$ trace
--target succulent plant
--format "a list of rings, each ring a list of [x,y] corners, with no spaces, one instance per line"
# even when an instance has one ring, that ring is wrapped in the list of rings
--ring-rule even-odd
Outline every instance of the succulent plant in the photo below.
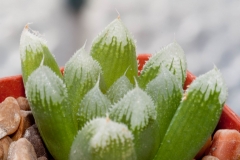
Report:
[[[37,125],[41,135],[48,149],[54,158],[58,160],[64,159],[103,160],[108,159],[125,160],[140,159],[138,160],[161,159],[192,159],[212,133],[220,117],[227,94],[227,90],[220,72],[216,67],[207,73],[197,78],[184,92],[182,88],[186,77],[187,67],[184,51],[177,42],[171,43],[152,56],[146,63],[139,76],[138,73],[138,63],[136,57],[136,46],[132,36],[118,17],[104,29],[93,42],[90,54],[85,50],[84,46],[76,52],[66,64],[63,76],[53,56],[50,52],[44,39],[26,25],[22,33],[20,44],[20,50],[23,76],[26,93]]]

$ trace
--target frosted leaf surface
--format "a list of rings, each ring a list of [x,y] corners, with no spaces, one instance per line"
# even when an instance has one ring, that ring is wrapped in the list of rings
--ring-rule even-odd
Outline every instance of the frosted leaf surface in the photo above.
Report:
[[[113,106],[110,110],[110,117],[115,121],[123,123],[127,125],[129,129],[133,132],[134,137],[134,141],[137,158],[139,160],[152,159],[156,153],[159,147],[159,128],[157,120],[157,113],[155,105],[149,95],[137,86],[135,88],[127,92],[122,99],[121,99],[116,103]]]
[[[23,30],[21,37],[20,44],[20,55],[21,59],[22,73],[24,85],[26,84],[28,78],[34,70],[36,70],[40,65],[44,65],[50,67],[53,72],[61,78],[62,78],[62,75],[59,69],[59,67],[54,57],[50,52],[47,46],[46,42],[37,31],[33,31],[29,29],[28,25],[26,25]]]
[[[113,102],[111,103],[115,103],[123,97],[126,93],[132,89],[133,89],[133,85],[125,75],[122,76],[111,86],[107,92],[107,93],[108,98]]]
[[[108,118],[96,118],[87,123],[78,133],[73,143],[71,150],[70,156],[70,160],[86,159],[99,160],[111,159],[118,160],[132,160],[136,159],[133,141],[133,135],[129,130],[126,125],[112,121]]]
[[[98,148],[96,147],[100,146],[103,148],[109,145],[110,141],[111,140],[115,140],[120,142],[117,143],[123,143],[127,140],[125,139],[133,140],[133,137],[131,133],[125,125],[123,124],[118,123],[114,122],[107,118],[106,119],[102,118],[103,119],[99,119],[93,120],[92,125],[97,128],[95,128],[95,135],[91,138],[90,145],[94,148]]]
[[[165,159],[178,160],[180,156],[186,159],[190,159],[195,156],[198,151],[199,151],[206,141],[211,135],[215,129],[221,115],[224,104],[226,100],[227,94],[227,90],[225,84],[221,75],[218,69],[216,68],[199,77],[198,77],[193,81],[184,94],[181,102],[172,120],[162,141],[160,148],[156,157],[156,159]],[[186,154],[186,149],[188,151]]]
[[[26,58],[26,51],[31,52],[34,54],[36,54],[38,52],[43,52],[43,46],[46,46],[46,40],[42,38],[40,34],[36,31],[30,30],[28,24],[24,27],[24,28],[21,35],[20,44],[20,50],[21,58],[22,58],[24,62]]]
[[[118,79],[127,71],[125,75],[129,79],[131,83],[134,83],[134,77],[137,77],[138,72],[136,56],[136,47],[131,35],[120,19],[116,19],[108,25],[93,41],[90,53],[93,58],[98,61],[102,68],[104,81],[106,82],[107,89]]]
[[[169,70],[164,67],[161,67],[161,73],[155,78],[147,84],[146,91],[152,98],[157,106],[156,111],[157,109],[157,120],[159,124],[160,130],[158,134],[161,140],[162,140],[173,117],[180,103],[182,97],[183,91],[182,87],[181,86],[176,79],[176,78]]]
[[[187,92],[192,92],[194,90],[198,89],[203,93],[205,94],[204,99],[206,101],[213,92],[218,92],[219,94],[219,103],[222,104],[226,101],[227,95],[227,88],[222,76],[219,70],[215,67],[213,67],[215,68],[203,75],[198,77],[197,80],[193,81],[193,82],[189,87],[186,92],[187,95],[189,93]]]
[[[145,85],[159,74],[161,66],[163,66],[170,70],[177,78],[179,81],[179,83],[183,85],[184,82],[186,77],[186,68],[187,70],[186,58],[183,50],[179,44],[175,42],[173,42],[160,50],[160,51],[155,54],[148,60],[144,66],[140,76],[140,80],[141,84],[144,83],[144,85]]]
[[[56,104],[61,104],[67,97],[66,87],[62,80],[48,67],[46,66],[40,66],[37,70],[33,72],[30,76],[26,86],[26,90],[27,96],[30,102],[32,101],[36,101],[41,100],[41,104],[44,106],[49,106],[51,103]],[[48,109],[51,110],[51,108]]]
[[[41,66],[33,72],[29,77],[25,87],[26,91],[26,95],[30,104],[32,112],[41,135],[47,147],[54,159],[68,159],[70,149],[73,139],[77,132],[77,126],[75,126],[76,122],[74,120],[72,116],[72,111],[68,104],[68,96],[66,87],[62,79],[57,76],[49,67],[45,66]]]
[[[65,75],[64,77],[65,81],[66,82],[68,87],[73,86],[75,86],[74,81],[75,80],[77,79],[80,80],[80,83],[89,82],[93,81],[94,85],[97,81],[98,77],[101,72],[101,68],[97,61],[95,61],[85,50],[83,46],[82,48],[77,51],[70,59],[66,64]]]
[[[156,118],[156,108],[150,96],[149,96],[142,90],[137,86],[135,88],[131,90],[126,94],[125,93],[124,97],[115,104],[113,106],[110,111],[110,116],[113,120],[127,124],[132,131],[136,130],[140,130],[147,126],[150,121],[151,120],[155,120]]]
[[[183,90],[181,86],[176,79],[176,78],[169,70],[164,67],[161,67],[159,75],[147,84],[146,91],[152,98],[154,101],[154,102],[158,103],[161,101],[167,101],[171,102],[173,99],[170,98],[173,96],[175,96],[175,94],[180,94],[180,97],[183,92]],[[177,103],[180,103],[180,101],[177,101]]]
[[[98,79],[98,78],[101,74],[101,68],[98,63],[97,61],[93,60],[93,59],[85,50],[83,46],[82,48],[77,51],[66,64],[64,75],[64,81],[66,84],[69,96],[69,102],[73,111],[73,116],[77,121],[77,114],[80,103],[83,97],[96,83]]]
[[[175,76],[167,69],[165,67],[161,67],[160,71],[161,70],[159,75],[147,84],[146,91],[152,98],[155,102],[158,102],[160,98],[161,99],[163,100],[163,99],[167,100],[169,97],[173,96],[176,92],[177,91],[181,93],[182,92],[183,92],[181,85],[179,85],[178,81],[177,81]]]
[[[110,109],[111,104],[110,100],[102,93],[99,87],[99,80],[94,87],[85,95],[80,104],[80,106],[78,110],[78,125],[80,130],[84,124],[88,121],[94,118],[99,117],[103,117],[107,114],[109,107]]]
[[[103,34],[104,36],[104,43],[105,41],[106,45],[110,45],[112,42],[113,37],[115,37],[117,40],[120,45],[121,43],[121,50],[125,49],[123,47],[127,45],[128,45],[129,42],[127,41],[131,41],[134,42],[133,37],[131,34],[122,22],[121,19],[116,19],[110,23],[100,34],[94,41],[99,42],[97,41],[101,41],[102,37]]]

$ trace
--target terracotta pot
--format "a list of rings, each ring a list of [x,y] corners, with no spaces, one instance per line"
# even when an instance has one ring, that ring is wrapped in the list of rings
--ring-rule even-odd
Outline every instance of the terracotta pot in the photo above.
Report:
[[[4,78],[0,78],[0,104],[6,97],[11,96],[16,98],[20,96],[24,96],[25,98],[24,84],[23,86],[22,76],[20,75],[16,75],[18,76],[13,76]],[[221,117],[217,126],[216,130],[221,129],[235,129],[239,131],[240,133],[240,119],[238,115],[236,115],[225,103],[224,108]],[[152,55],[150,54],[139,54],[137,58],[140,64],[138,69],[140,71],[145,63],[149,58]],[[184,85],[184,89],[196,78],[193,74],[188,71],[187,74],[187,78]],[[61,70],[62,71],[63,71],[62,67]]]

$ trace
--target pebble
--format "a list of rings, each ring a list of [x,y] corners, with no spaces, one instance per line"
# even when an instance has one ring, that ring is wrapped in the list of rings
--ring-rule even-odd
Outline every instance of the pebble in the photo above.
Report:
[[[12,142],[9,148],[8,156],[7,160],[37,160],[37,157],[33,147],[31,143],[25,138],[21,138],[16,141]]]
[[[212,156],[205,156],[201,159],[204,160],[220,160],[216,157]]]
[[[26,130],[24,135],[22,136],[25,138],[30,142],[32,143],[34,148],[37,155],[37,157],[43,157],[41,156],[48,157],[48,153],[45,146],[43,141],[41,137],[37,127],[35,123],[34,125],[33,125],[27,129]]]
[[[40,157],[36,160],[48,160],[46,157],[42,156],[43,157]]]
[[[209,151],[208,155],[211,155],[216,157],[220,159],[221,160],[239,160],[240,158],[240,134],[237,130],[229,129],[221,129],[223,130],[218,130],[214,135],[212,145]]]
[[[10,144],[12,141],[10,137],[8,136],[3,137],[5,138],[0,139],[0,160],[7,160],[7,157]]]
[[[0,146],[0,159],[3,160],[5,159],[3,159],[4,157],[4,151],[2,146]]]
[[[12,97],[7,97],[0,105],[0,139],[7,135],[9,135],[13,133],[17,130],[20,123],[21,118],[20,113],[20,108],[16,100]]]
[[[21,110],[30,111],[30,109],[31,111],[30,106],[28,102],[27,98],[23,97],[19,97],[16,99],[19,105]]]
[[[17,130],[11,137],[14,141],[19,140],[17,139],[22,138],[24,133],[25,133],[26,129],[33,125],[35,123],[33,115],[31,111],[27,111],[21,110],[20,111],[21,120],[19,126]]]

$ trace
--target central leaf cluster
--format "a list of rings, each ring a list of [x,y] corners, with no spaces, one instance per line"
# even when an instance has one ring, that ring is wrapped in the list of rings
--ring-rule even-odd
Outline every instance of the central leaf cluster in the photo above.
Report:
[[[77,51],[65,65],[64,74],[62,75],[54,58],[48,49],[44,40],[33,34],[25,27],[21,38],[20,47],[23,76],[27,96],[37,125],[47,147],[55,159],[89,159],[97,160],[101,159],[128,160],[136,159],[140,160],[159,159],[177,159],[181,157],[191,160],[213,131],[220,116],[223,104],[226,99],[226,90],[220,72],[215,68],[195,81],[185,93],[182,88],[186,78],[187,69],[185,53],[178,43],[174,42],[161,49],[148,60],[139,76],[135,42],[131,35],[120,19],[116,19],[107,26],[93,42],[90,54],[83,47]],[[199,132],[195,126],[200,126],[207,123],[207,127]],[[205,113],[209,116],[203,120]],[[195,138],[192,142],[190,138]]]

